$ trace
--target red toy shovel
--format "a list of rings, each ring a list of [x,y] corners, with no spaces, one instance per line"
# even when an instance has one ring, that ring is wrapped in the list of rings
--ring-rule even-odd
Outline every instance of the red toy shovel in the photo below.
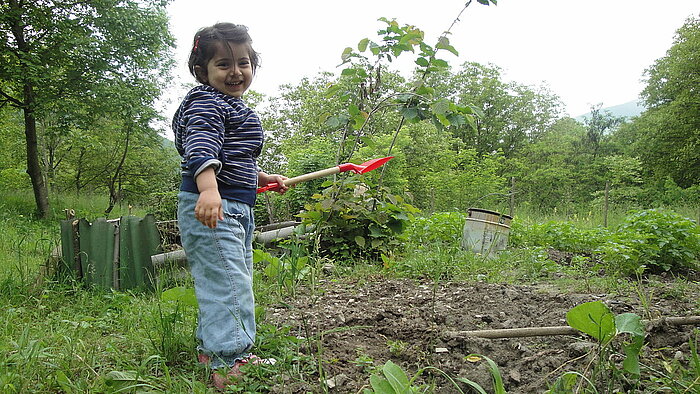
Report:
[[[370,160],[361,164],[344,163],[337,166],[302,175],[285,180],[284,183],[287,187],[301,182],[315,179],[343,172],[350,171],[361,174],[371,171],[381,166],[394,157],[390,157],[379,158]],[[278,187],[278,183],[271,183],[263,187],[257,188],[257,193],[261,193]]]

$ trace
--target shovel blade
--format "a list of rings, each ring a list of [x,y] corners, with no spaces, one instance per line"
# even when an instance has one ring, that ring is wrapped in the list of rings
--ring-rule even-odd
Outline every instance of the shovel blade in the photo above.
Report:
[[[360,166],[364,168],[358,173],[362,174],[373,170],[385,164],[385,163],[393,158],[393,156],[389,157],[379,158],[370,160],[360,165]]]
[[[359,174],[363,174],[371,171],[381,166],[394,157],[392,156],[388,157],[373,159],[368,161],[361,164],[344,163],[339,166],[341,172],[350,171]]]

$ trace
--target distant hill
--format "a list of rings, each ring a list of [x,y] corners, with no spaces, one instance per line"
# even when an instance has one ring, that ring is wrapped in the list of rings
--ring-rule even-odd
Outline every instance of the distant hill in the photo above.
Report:
[[[622,104],[609,107],[601,108],[601,112],[604,113],[608,111],[613,115],[617,117],[623,117],[630,118],[639,115],[647,109],[640,102],[635,100]],[[589,111],[588,113],[578,116],[574,118],[578,121],[583,121],[585,117],[590,118],[591,114]]]

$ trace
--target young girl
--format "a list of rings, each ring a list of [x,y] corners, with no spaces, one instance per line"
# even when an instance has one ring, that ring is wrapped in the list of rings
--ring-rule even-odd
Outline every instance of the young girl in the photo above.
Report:
[[[250,351],[254,343],[256,331],[252,282],[252,243],[254,227],[253,208],[256,197],[256,188],[274,182],[280,185],[275,190],[283,194],[287,189],[282,182],[286,177],[262,172],[255,164],[263,143],[263,131],[258,116],[240,99],[250,85],[259,63],[258,54],[253,50],[250,37],[245,26],[228,23],[219,23],[213,26],[200,29],[195,36],[188,64],[191,73],[201,85],[194,88],[185,96],[173,119],[176,148],[182,157],[182,181],[178,198],[178,220],[183,244],[194,280],[199,309],[197,332],[199,360],[215,369],[226,368],[226,373],[213,373],[214,384],[221,388],[230,383],[229,376],[238,376],[240,364],[261,362]]]

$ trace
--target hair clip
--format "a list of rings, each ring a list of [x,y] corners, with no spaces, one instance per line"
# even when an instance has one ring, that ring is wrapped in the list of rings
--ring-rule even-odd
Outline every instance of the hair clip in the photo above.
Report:
[[[198,48],[199,44],[200,36],[197,36],[193,47],[193,52],[196,52]]]

